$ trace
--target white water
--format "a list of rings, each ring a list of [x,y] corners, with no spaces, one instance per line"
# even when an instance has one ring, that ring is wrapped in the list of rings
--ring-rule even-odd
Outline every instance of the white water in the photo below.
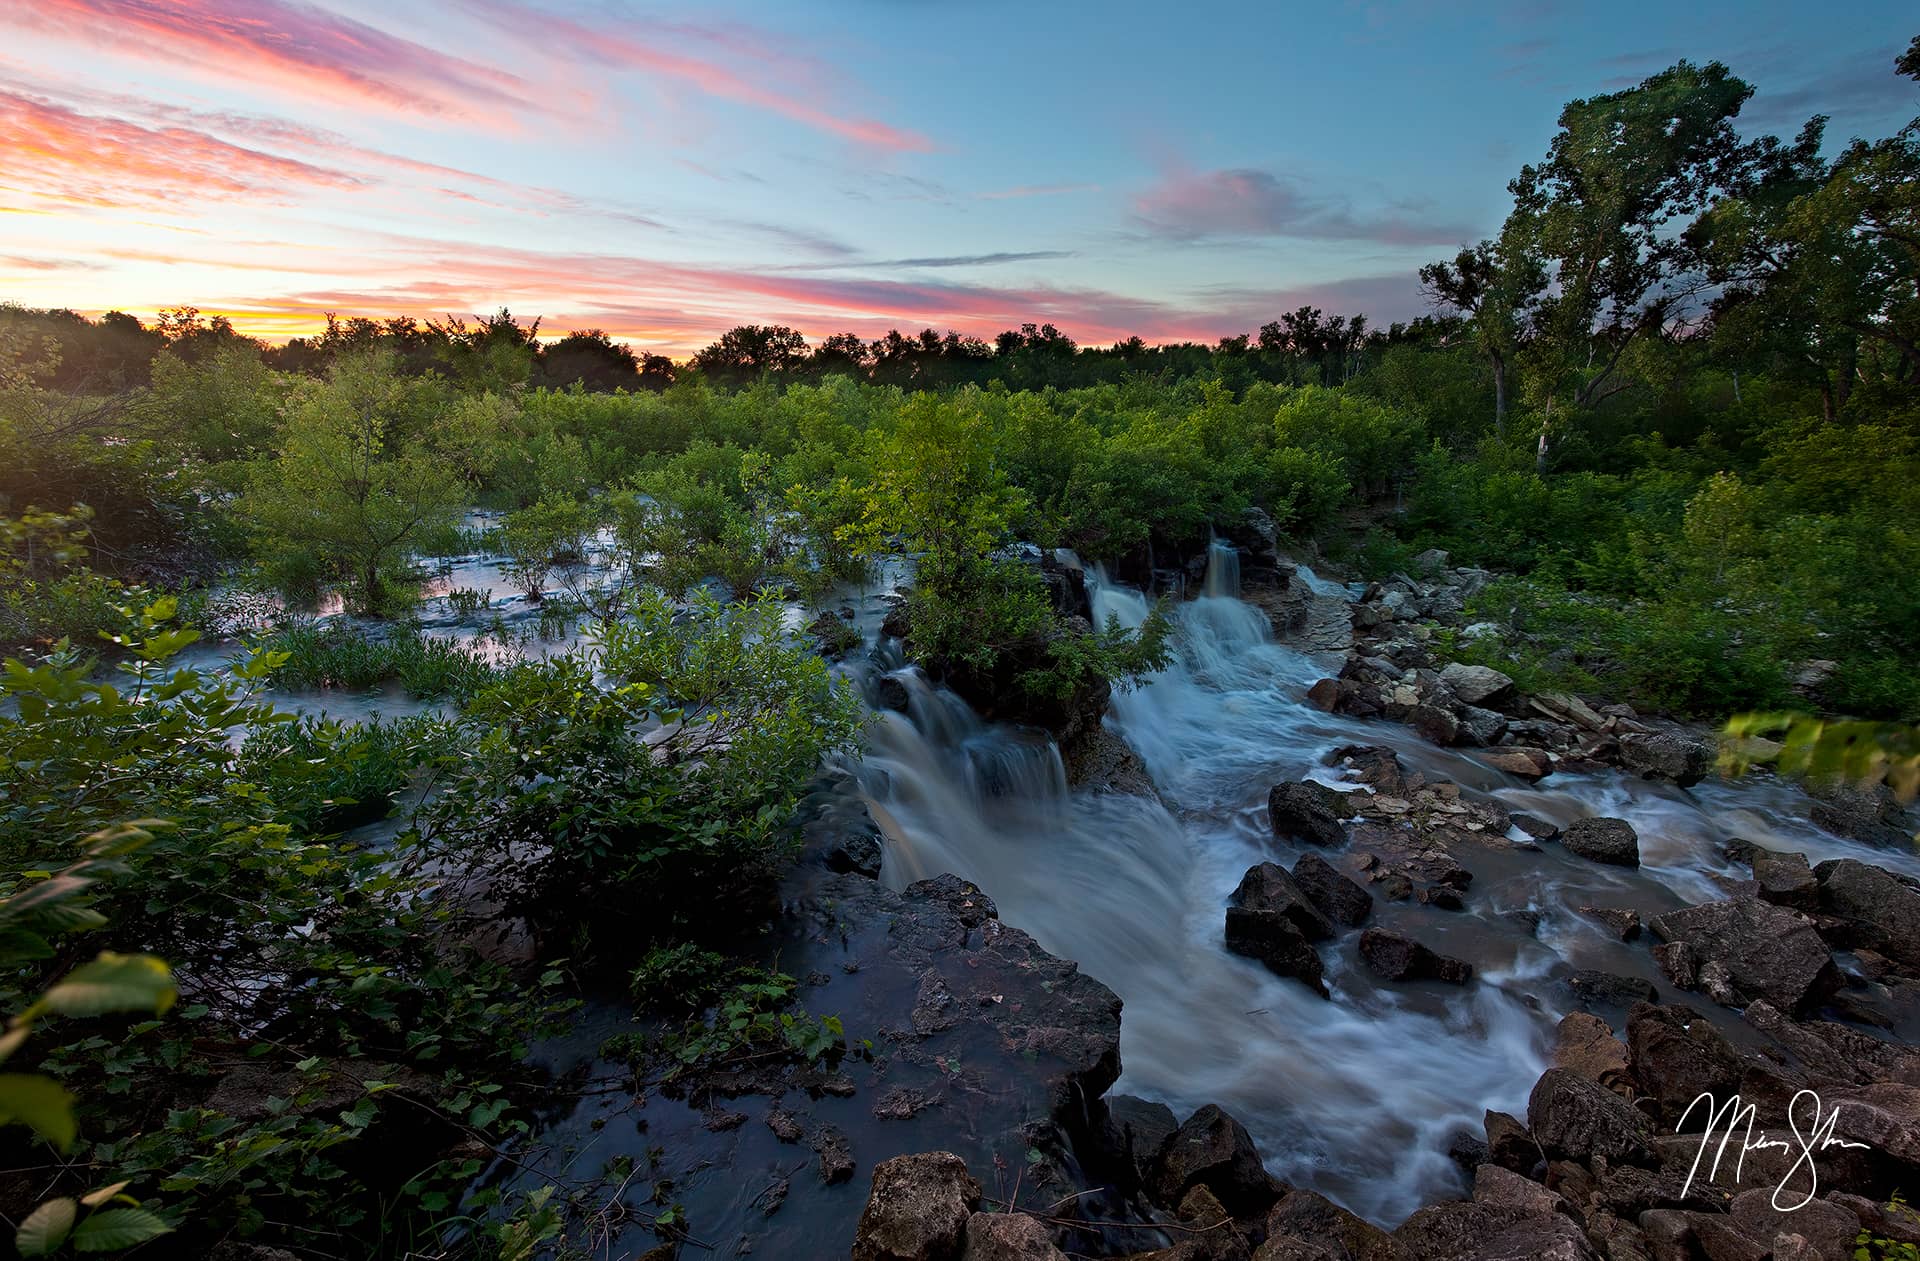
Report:
[[[1375,1221],[1395,1223],[1424,1202],[1459,1194],[1459,1175],[1444,1151],[1455,1131],[1480,1128],[1484,1108],[1523,1113],[1526,1095],[1547,1061],[1553,1026],[1570,1000],[1546,979],[1570,965],[1657,977],[1644,947],[1612,942],[1577,906],[1631,906],[1646,914],[1721,895],[1709,874],[1734,875],[1717,848],[1731,835],[1821,858],[1847,852],[1896,867],[1915,864],[1830,837],[1805,821],[1805,797],[1767,781],[1705,784],[1690,792],[1615,776],[1557,777],[1529,787],[1459,753],[1425,745],[1404,728],[1325,715],[1300,699],[1328,665],[1273,643],[1265,615],[1237,599],[1237,564],[1219,547],[1201,596],[1177,608],[1176,660],[1146,687],[1116,697],[1107,723],[1141,754],[1168,804],[1137,797],[1067,793],[1054,746],[1030,734],[982,726],[963,703],[908,670],[910,714],[885,714],[860,773],[876,815],[890,836],[884,878],[895,887],[948,870],[977,882],[998,904],[1003,918],[1111,987],[1124,999],[1121,1091],[1164,1100],[1180,1115],[1214,1101],[1246,1123],[1276,1175],[1322,1191]],[[1466,988],[1376,985],[1353,958],[1353,933],[1325,948],[1331,1003],[1223,948],[1224,901],[1249,865],[1269,858],[1290,866],[1300,850],[1273,840],[1265,819],[1265,792],[1282,779],[1338,779],[1322,758],[1345,743],[1391,744],[1409,766],[1559,823],[1594,813],[1627,817],[1640,832],[1646,867],[1636,872],[1584,863],[1558,850],[1461,856],[1477,875],[1466,914],[1377,902],[1374,918],[1475,964],[1477,980]],[[1092,576],[1096,620],[1138,626],[1149,607],[1142,595]],[[1543,913],[1538,936],[1499,914],[1520,907]]]

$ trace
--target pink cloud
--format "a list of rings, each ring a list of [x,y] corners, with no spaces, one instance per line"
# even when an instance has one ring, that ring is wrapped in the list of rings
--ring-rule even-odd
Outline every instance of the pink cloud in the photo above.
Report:
[[[30,5],[12,6],[5,20],[28,29],[143,58],[178,63],[203,70],[212,61],[225,73],[276,89],[294,88],[301,94],[335,104],[344,96],[392,113],[499,122],[541,106],[537,90],[517,76],[455,57],[354,20],[291,0],[36,0]]]
[[[1294,178],[1248,168],[1195,171],[1175,167],[1134,201],[1138,220],[1153,234],[1181,239],[1216,237],[1287,237],[1323,240],[1349,240],[1401,246],[1444,246],[1470,239],[1471,230],[1460,226],[1426,222],[1398,213],[1362,213],[1337,197],[1316,194]]]

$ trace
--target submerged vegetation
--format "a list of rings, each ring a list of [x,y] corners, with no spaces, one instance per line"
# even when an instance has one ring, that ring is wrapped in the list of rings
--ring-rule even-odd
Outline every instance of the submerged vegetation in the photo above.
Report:
[[[1425,272],[1440,313],[1388,329],[1306,308],[1216,345],[1078,347],[1050,324],[1007,331],[991,344],[951,333],[807,343],[790,328],[736,328],[685,365],[634,353],[591,331],[545,342],[505,312],[476,324],[331,319],[325,335],[267,349],[185,308],[149,329],[130,317],[0,308],[0,856],[11,1164],[32,1175],[22,1252],[168,1236],[188,1256],[231,1237],[352,1255],[524,1256],[561,1231],[568,1195],[504,1202],[497,1185],[547,1088],[523,1065],[528,1046],[563,1023],[587,980],[612,975],[676,1028],[623,1046],[682,1065],[740,1054],[818,1060],[853,1050],[836,1015],[795,1010],[793,979],[728,960],[729,937],[761,921],[797,841],[793,814],[825,759],[860,747],[866,709],[792,624],[811,619],[832,653],[852,647],[832,606],[887,556],[912,557],[912,592],[891,623],[913,659],[993,715],[1065,730],[1168,662],[1168,618],[1100,626],[1045,556],[1057,547],[1163,592],[1208,539],[1271,526],[1285,547],[1372,579],[1408,569],[1430,547],[1496,572],[1472,610],[1494,629],[1447,646],[1539,690],[1591,691],[1685,719],[1792,708],[1807,722],[1920,718],[1920,132],[1824,151],[1818,120],[1793,142],[1741,140],[1732,124],[1749,90],[1721,67],[1680,65],[1633,89],[1569,105],[1548,158],[1523,172],[1502,233]],[[503,556],[515,594],[454,589],[452,612],[477,621],[512,599],[588,628],[583,644],[542,657],[503,629],[485,650],[437,636],[415,620],[428,560],[487,548]],[[422,718],[359,724],[295,717],[273,691],[390,687],[445,706]],[[182,662],[236,592],[260,599],[275,622],[228,666]],[[476,502],[503,515],[483,536],[462,520]],[[356,616],[310,617],[328,599]]]

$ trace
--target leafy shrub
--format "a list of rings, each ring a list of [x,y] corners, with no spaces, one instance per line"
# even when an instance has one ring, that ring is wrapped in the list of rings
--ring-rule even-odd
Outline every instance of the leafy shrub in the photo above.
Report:
[[[402,627],[378,638],[352,625],[339,623],[305,624],[284,628],[262,641],[256,648],[283,657],[274,682],[285,687],[309,689],[333,688],[368,689],[397,679],[408,695],[418,699],[459,698],[469,696],[497,677],[498,669],[468,646],[422,634],[417,628]]]

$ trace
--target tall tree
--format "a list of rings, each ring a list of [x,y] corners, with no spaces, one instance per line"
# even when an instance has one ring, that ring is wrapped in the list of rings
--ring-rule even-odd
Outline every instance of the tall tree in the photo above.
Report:
[[[1496,433],[1504,436],[1509,405],[1509,371],[1519,348],[1530,312],[1545,287],[1545,270],[1537,256],[1524,250],[1507,250],[1505,241],[1484,240],[1474,247],[1463,248],[1451,263],[1445,261],[1423,266],[1419,274],[1424,290],[1437,305],[1459,310],[1476,345],[1491,365],[1495,394],[1494,424]]]

